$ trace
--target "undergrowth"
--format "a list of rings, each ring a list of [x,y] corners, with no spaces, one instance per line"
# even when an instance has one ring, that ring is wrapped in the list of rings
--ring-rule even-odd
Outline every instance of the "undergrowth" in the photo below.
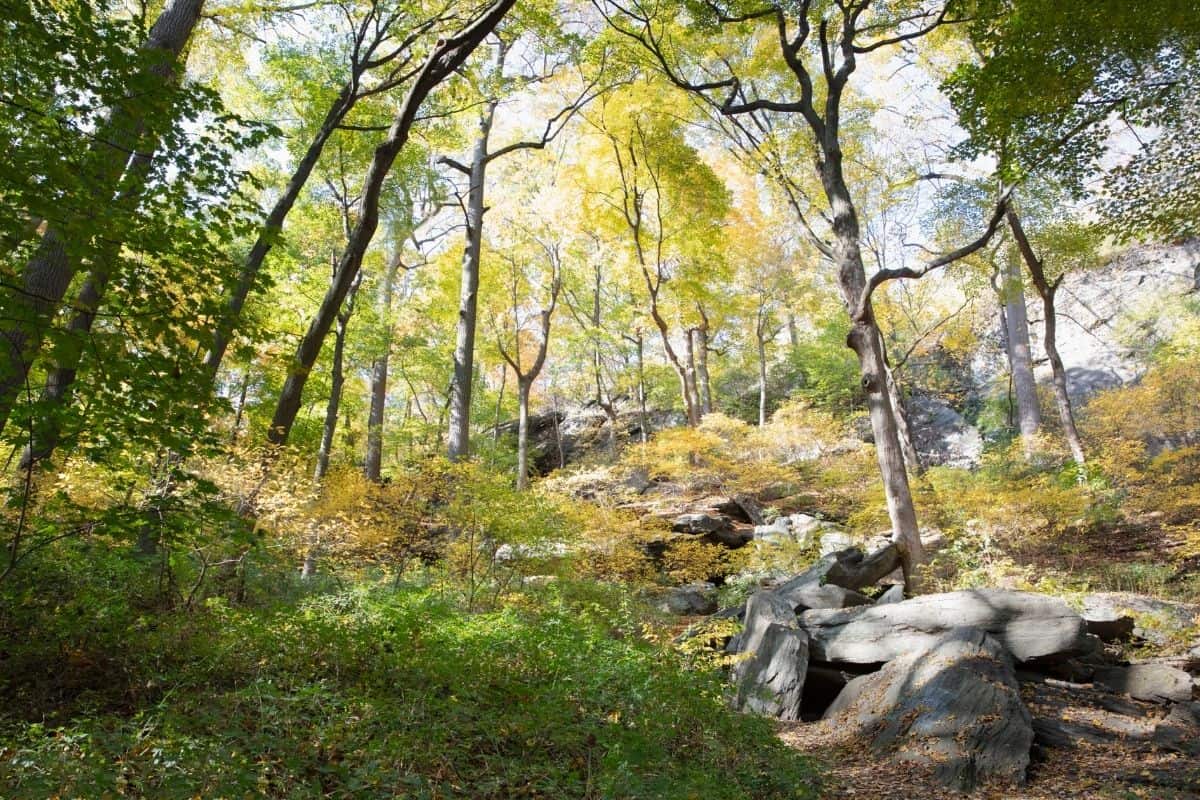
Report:
[[[770,721],[728,711],[716,673],[691,669],[667,647],[641,636],[641,622],[626,593],[597,583],[554,582],[486,612],[471,613],[434,585],[362,580],[315,590],[277,573],[277,593],[239,604],[214,594],[190,612],[140,608],[136,589],[147,573],[124,558],[97,558],[86,573],[65,574],[48,560],[5,589],[0,775],[0,795],[9,798],[203,797],[371,798],[814,798],[812,767],[773,736]],[[74,582],[71,600],[35,599],[40,579],[55,590]]]

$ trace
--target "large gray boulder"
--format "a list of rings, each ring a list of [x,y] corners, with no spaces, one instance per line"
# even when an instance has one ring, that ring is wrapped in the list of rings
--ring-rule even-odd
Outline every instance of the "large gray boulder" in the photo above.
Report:
[[[865,556],[860,549],[853,547],[825,555],[804,572],[791,578],[778,586],[776,591],[786,596],[805,587],[831,584],[855,591],[871,586],[896,569],[900,563],[898,551],[893,544]]]
[[[1191,700],[1193,679],[1187,672],[1162,663],[1147,663],[1128,666],[1105,667],[1095,670],[1093,682],[1114,692],[1126,694],[1136,699],[1154,702],[1182,702]]]
[[[1033,738],[1030,714],[1022,702],[1011,658],[1001,644],[977,628],[954,628],[931,639],[926,646],[894,659],[877,672],[852,680],[826,712],[825,719],[865,737],[877,751],[893,751],[901,759],[928,765],[943,784],[967,792],[983,779],[1023,784]]]
[[[1156,745],[1165,749],[1200,757],[1200,701],[1174,705],[1167,717],[1157,725],[1153,734],[1153,740]]]
[[[809,635],[813,660],[862,664],[882,663],[929,647],[949,630],[962,626],[977,628],[993,636],[1020,661],[1073,654],[1083,645],[1083,620],[1060,599],[1036,594],[996,589],[978,589],[923,596],[902,602],[835,610],[810,610],[800,614],[800,625]]]
[[[808,661],[808,639],[802,631],[772,622],[759,638],[756,648],[746,658],[735,665],[733,675],[736,688],[735,705],[739,710],[754,712],[787,720],[799,720]]]
[[[785,627],[798,628],[798,623],[794,607],[775,591],[761,590],[751,595],[746,604],[742,615],[743,627],[742,632],[731,641],[730,651],[735,652],[747,652],[756,649],[759,641],[771,624],[778,624]]]
[[[796,616],[789,602],[770,591],[758,591],[746,603],[743,632],[737,637],[732,649],[745,655],[732,666],[731,677],[735,688],[734,702],[735,708],[789,720],[799,720],[808,660],[808,638],[798,629]]]

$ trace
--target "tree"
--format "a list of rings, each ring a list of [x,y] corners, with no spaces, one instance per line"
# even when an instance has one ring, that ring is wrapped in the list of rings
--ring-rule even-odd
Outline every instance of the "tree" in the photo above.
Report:
[[[331,286],[296,351],[292,367],[279,396],[267,439],[274,444],[285,444],[300,407],[304,385],[337,313],[357,276],[365,253],[378,226],[380,192],[393,164],[407,142],[421,105],[432,90],[458,70],[474,50],[498,24],[515,0],[497,0],[476,19],[456,34],[439,42],[427,58],[404,98],[384,141],[376,147],[374,156],[365,176],[359,204],[359,218],[342,255]]]
[[[68,289],[88,242],[96,233],[95,215],[123,192],[140,194],[136,186],[121,186],[122,177],[128,174],[135,184],[145,174],[140,166],[129,171],[131,156],[144,147],[151,157],[159,136],[165,134],[179,109],[169,105],[165,115],[153,103],[174,79],[177,58],[187,44],[199,19],[204,0],[172,0],[159,15],[141,47],[141,56],[128,74],[123,96],[117,96],[92,135],[83,164],[82,178],[88,200],[79,207],[47,207],[44,214],[32,213],[28,219],[40,217],[48,222],[37,247],[17,276],[20,285],[7,288],[3,295],[4,321],[0,334],[5,344],[0,349],[0,431],[6,423],[59,306]],[[66,117],[64,123],[70,125],[79,122]]]
[[[1026,266],[1043,305],[1043,321],[1044,329],[1042,343],[1051,367],[1055,398],[1064,435],[1076,465],[1082,469],[1086,464],[1085,452],[1074,418],[1066,371],[1057,347],[1057,313],[1055,305],[1056,294],[1068,271],[1064,269],[1053,279],[1048,278],[1043,262],[1038,258],[1016,211],[1010,208],[1006,217],[1019,253]],[[1060,243],[1068,243],[1077,255],[1090,253],[1091,249],[1089,234],[1078,226],[1068,224],[1058,229]]]
[[[354,15],[358,10],[355,0],[337,3],[340,15],[350,22],[348,47],[349,75],[330,103],[281,193],[267,214],[255,241],[246,256],[235,284],[229,289],[228,306],[212,333],[212,343],[205,358],[205,367],[213,376],[218,371],[245,303],[259,276],[267,256],[280,235],[285,221],[317,165],[328,142],[361,100],[382,95],[414,78],[414,48],[419,41],[442,29],[454,16],[450,8],[441,6],[414,19],[409,18],[415,7],[406,4],[389,7],[379,0],[368,0],[362,17],[355,22]],[[373,74],[379,76],[373,81],[366,81]]]
[[[728,205],[726,188],[685,139],[681,121],[648,112],[655,99],[661,99],[654,88],[643,82],[618,100],[607,104],[603,116],[594,123],[600,131],[598,146],[607,149],[609,174],[595,177],[606,187],[592,194],[598,212],[622,230],[632,252],[634,269],[644,289],[647,314],[657,330],[664,352],[679,381],[681,398],[689,425],[698,424],[702,412],[695,381],[694,352],[689,324],[680,324],[684,349],[681,353],[672,341],[672,318],[681,319],[694,310],[694,292],[690,298],[686,289],[672,298],[667,292],[668,286],[694,287],[700,283],[696,273],[714,266],[715,237]]]
[[[858,358],[894,535],[910,591],[916,584],[916,567],[924,557],[892,400],[887,385],[887,364],[871,301],[873,292],[888,279],[921,277],[986,245],[1003,218],[1003,201],[986,225],[984,234],[966,246],[930,259],[923,266],[880,270],[868,279],[864,268],[859,214],[847,180],[842,142],[843,102],[860,57],[920,38],[954,19],[951,4],[922,2],[875,5],[867,0],[840,2],[831,7],[808,0],[786,5],[769,3],[750,9],[718,3],[688,8],[688,14],[673,6],[596,2],[614,29],[649,53],[653,65],[671,83],[697,97],[724,116],[735,117],[761,112],[799,116],[808,130],[818,175],[828,209],[831,243],[812,235],[813,243],[834,266],[851,326],[847,342]],[[761,59],[751,42],[773,40],[778,55],[775,70],[757,82]],[[703,52],[677,44],[697,37],[707,40]],[[682,31],[677,30],[680,19],[688,21]]]
[[[523,48],[541,52],[541,64],[536,64],[537,59],[526,58],[527,69],[515,75],[506,75],[506,64],[518,38],[504,32],[497,35],[494,61],[477,80],[483,99],[476,135],[468,164],[445,156],[439,161],[466,177],[465,240],[462,261],[459,306],[449,412],[448,455],[452,461],[466,457],[469,451],[471,399],[474,376],[475,337],[477,322],[480,262],[482,250],[487,173],[489,166],[499,159],[518,151],[543,149],[561,133],[577,112],[598,95],[597,80],[583,79],[584,86],[581,92],[549,117],[537,138],[519,140],[492,150],[490,139],[501,98],[516,87],[549,81],[577,56],[578,41],[558,28],[526,24],[536,32],[533,41],[520,41]]]
[[[497,332],[497,348],[517,379],[518,405],[518,442],[517,489],[527,489],[529,476],[528,457],[528,433],[530,392],[546,361],[552,320],[562,288],[562,258],[558,244],[531,236],[534,253],[510,252],[500,256],[506,267],[506,274],[502,277],[508,288],[510,322],[505,322]],[[543,296],[533,303],[538,307],[530,307],[530,301],[523,296],[526,291],[537,291]],[[530,333],[534,342],[532,359],[522,354],[529,346]],[[530,323],[535,322],[532,331],[528,328]],[[542,263],[531,266],[530,261]]]

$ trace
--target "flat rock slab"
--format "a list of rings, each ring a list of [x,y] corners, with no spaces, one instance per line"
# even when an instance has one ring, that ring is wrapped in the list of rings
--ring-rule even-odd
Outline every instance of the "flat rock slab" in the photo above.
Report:
[[[1095,669],[1094,682],[1117,693],[1126,694],[1136,699],[1154,702],[1183,702],[1192,700],[1193,679],[1188,673],[1165,664],[1150,663],[1127,666],[1106,667]]]
[[[1034,734],[1029,712],[1023,705],[1011,658],[1000,643],[979,629],[957,628],[936,636],[924,647],[888,662],[880,671],[851,680],[824,716],[865,736],[876,751],[893,751],[901,759],[930,765],[940,783],[967,792],[979,782],[990,779],[1023,784]]]
[[[901,602],[836,610],[809,610],[800,615],[800,625],[809,634],[812,659],[837,663],[871,664],[884,662],[929,648],[947,631],[959,627],[977,628],[991,635],[1019,661],[1072,654],[1082,645],[1084,632],[1082,619],[1060,599],[1031,593],[994,589],[979,589],[923,596]]]
[[[873,604],[872,599],[856,591],[832,584],[817,585],[811,584],[802,584],[786,590],[782,588],[776,590],[777,594],[790,602],[797,611],[813,609],[840,609]]]

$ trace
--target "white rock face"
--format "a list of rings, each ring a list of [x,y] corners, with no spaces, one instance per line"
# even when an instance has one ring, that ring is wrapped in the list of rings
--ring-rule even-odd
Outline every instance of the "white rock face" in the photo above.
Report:
[[[1155,347],[1170,337],[1182,319],[1178,301],[1197,288],[1200,278],[1200,239],[1179,244],[1134,246],[1116,254],[1102,267],[1069,273],[1056,295],[1058,349],[1068,372],[1070,393],[1077,399],[1138,379],[1146,367],[1147,359]],[[1042,345],[1043,315],[1040,301],[1031,289],[1028,300],[1031,333],[1038,381],[1047,383],[1052,379]],[[973,365],[977,386],[986,386],[1007,369],[996,338],[996,347],[978,356]]]

